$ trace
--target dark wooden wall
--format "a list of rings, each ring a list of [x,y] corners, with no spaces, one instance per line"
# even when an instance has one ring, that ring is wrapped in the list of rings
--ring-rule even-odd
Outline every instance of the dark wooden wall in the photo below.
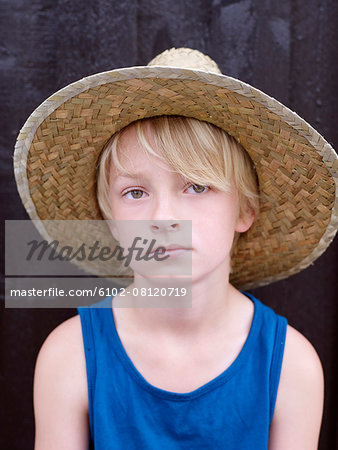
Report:
[[[239,78],[275,97],[300,115],[319,131],[334,147],[338,148],[338,101],[338,1],[332,0],[179,0],[1,0],[1,32],[0,61],[2,71],[0,164],[1,176],[1,211],[4,219],[28,219],[18,195],[13,175],[12,156],[16,135],[30,113],[49,95],[71,82],[90,74],[119,67],[144,64],[161,51],[172,46],[187,46],[206,52],[218,63],[223,73]],[[319,448],[325,450],[337,448],[337,380],[338,376],[337,353],[337,309],[338,237],[325,254],[318,259],[313,266],[287,280],[252,291],[263,301],[288,318],[289,322],[310,340],[319,354],[324,367],[326,382],[325,410]],[[34,430],[32,402],[32,384],[35,359],[43,341],[51,330],[65,319],[76,314],[76,310],[5,309],[2,288],[1,305],[1,409],[4,416],[1,420],[0,447],[20,450],[33,448]],[[4,250],[4,237],[0,243]]]

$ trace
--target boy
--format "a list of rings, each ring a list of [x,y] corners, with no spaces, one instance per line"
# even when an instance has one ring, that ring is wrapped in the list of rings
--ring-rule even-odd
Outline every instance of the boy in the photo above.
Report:
[[[155,95],[150,108],[164,117],[136,121],[135,115],[127,124],[121,111],[117,115],[118,128],[102,153],[98,168],[97,196],[102,218],[118,220],[147,220],[168,244],[174,242],[180,231],[179,220],[192,220],[192,243],[181,253],[192,255],[192,307],[187,309],[167,308],[114,308],[114,303],[120,296],[104,299],[111,309],[79,308],[80,314],[64,322],[49,335],[41,349],[37,360],[34,385],[34,400],[36,423],[36,448],[88,448],[90,440],[99,448],[166,448],[303,449],[317,448],[323,405],[323,374],[319,359],[311,344],[282,318],[249,294],[238,291],[229,281],[229,273],[238,285],[254,285],[255,281],[278,279],[300,269],[305,253],[289,267],[284,261],[278,266],[274,255],[280,247],[277,231],[271,232],[271,223],[264,224],[273,211],[266,206],[276,192],[269,191],[270,199],[261,199],[261,207],[258,215],[256,175],[245,151],[221,129],[198,120],[195,113],[186,114],[194,119],[176,117],[177,108],[166,117],[167,104],[161,110]],[[258,133],[264,122],[249,114],[247,135],[241,134],[242,143],[257,149],[257,154],[250,153],[256,167],[261,193],[271,183],[263,169],[269,159],[264,147],[256,146]],[[160,84],[158,92],[189,109],[191,97],[182,98],[172,85],[166,88]],[[302,137],[287,135],[287,125],[279,133],[290,142],[299,159],[305,145]],[[226,104],[231,114],[237,107],[226,103],[199,115],[215,124],[215,111],[224,118]],[[281,186],[283,171],[278,167],[281,157],[268,162],[276,175],[276,186]],[[147,93],[152,89],[135,76],[129,84]],[[257,271],[241,259],[245,249],[248,260],[251,252],[257,260]],[[138,287],[146,278],[135,267],[133,287]],[[282,139],[277,142],[270,140],[271,154],[286,145]],[[261,246],[256,253],[258,238],[275,247],[271,252]],[[286,240],[299,236],[296,220]],[[239,114],[250,113],[248,102],[243,100]],[[290,149],[285,147],[285,167],[290,168]],[[284,204],[285,217],[290,221],[294,212]],[[314,243],[305,240],[308,256],[312,254]],[[55,117],[64,120],[68,113],[60,108]],[[264,134],[268,134],[272,119],[278,121],[271,112]],[[100,98],[89,90],[81,98],[90,98]],[[120,102],[129,103],[128,94],[120,93]],[[226,94],[219,88],[218,99]],[[118,239],[120,230],[114,230]],[[292,253],[291,246],[284,251]]]

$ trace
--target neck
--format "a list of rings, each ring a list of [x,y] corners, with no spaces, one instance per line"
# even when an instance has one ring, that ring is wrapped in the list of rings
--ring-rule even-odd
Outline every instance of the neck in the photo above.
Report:
[[[199,280],[192,280],[191,287],[191,303],[186,307],[165,307],[155,308],[148,307],[144,308],[136,307],[129,308],[125,310],[128,317],[128,322],[135,333],[135,331],[158,337],[171,336],[177,339],[184,339],[193,342],[196,340],[205,338],[210,332],[215,333],[231,322],[230,317],[230,312],[232,309],[232,301],[238,294],[241,295],[228,281],[230,271],[221,264],[218,268]],[[144,279],[135,277],[134,282],[127,288],[130,290],[135,287],[145,286]],[[167,297],[165,300],[169,305],[172,297]],[[180,297],[174,299],[176,305],[178,304]]]

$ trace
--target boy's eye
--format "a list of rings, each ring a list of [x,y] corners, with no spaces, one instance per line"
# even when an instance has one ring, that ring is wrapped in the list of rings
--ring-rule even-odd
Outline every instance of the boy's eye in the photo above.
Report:
[[[191,184],[188,188],[193,187],[193,188],[196,194],[197,193],[203,193],[205,192],[201,190],[208,188],[206,189],[209,189],[209,186],[200,185],[196,184]]]
[[[127,194],[131,194],[133,196],[130,198],[135,199],[141,199],[142,197],[142,193],[144,193],[144,191],[140,189],[132,189],[134,190],[130,190],[123,194],[123,197],[127,196]],[[192,184],[188,186],[188,190],[189,188],[193,188],[195,193],[196,193],[198,194],[206,192],[203,190],[207,189],[211,189],[210,188],[209,186],[204,186],[196,184]],[[134,195],[136,192],[136,196]]]
[[[129,191],[127,191],[124,195],[123,193],[123,197],[127,196],[127,194],[132,193],[130,194],[136,193],[140,193],[145,192],[140,189],[134,189]],[[132,196],[133,199],[138,199],[143,198],[137,194],[136,197],[133,195]]]

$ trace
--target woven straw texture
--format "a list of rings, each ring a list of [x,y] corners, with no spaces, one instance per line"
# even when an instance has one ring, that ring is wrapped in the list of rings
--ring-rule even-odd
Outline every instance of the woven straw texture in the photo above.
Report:
[[[159,66],[144,66],[113,70],[88,77],[67,86],[50,97],[35,110],[23,127],[17,139],[14,157],[15,175],[20,196],[27,211],[42,235],[62,240],[62,234],[51,224],[48,229],[46,220],[102,220],[95,195],[95,169],[101,150],[111,135],[137,119],[165,114],[188,116],[209,122],[227,131],[246,149],[255,165],[258,176],[261,195],[260,215],[250,230],[239,238],[235,251],[230,281],[239,288],[252,288],[285,278],[305,268],[324,252],[336,233],[338,220],[337,189],[338,167],[337,155],[329,144],[308,124],[296,114],[272,98],[239,80],[220,74],[216,65],[209,67],[210,71],[173,67],[160,67],[163,63],[155,58],[151,63]],[[87,261],[76,263],[86,271],[98,275],[107,275],[107,264]],[[102,221],[101,241],[113,248],[116,244]],[[80,232],[77,237],[79,244],[87,239]]]

